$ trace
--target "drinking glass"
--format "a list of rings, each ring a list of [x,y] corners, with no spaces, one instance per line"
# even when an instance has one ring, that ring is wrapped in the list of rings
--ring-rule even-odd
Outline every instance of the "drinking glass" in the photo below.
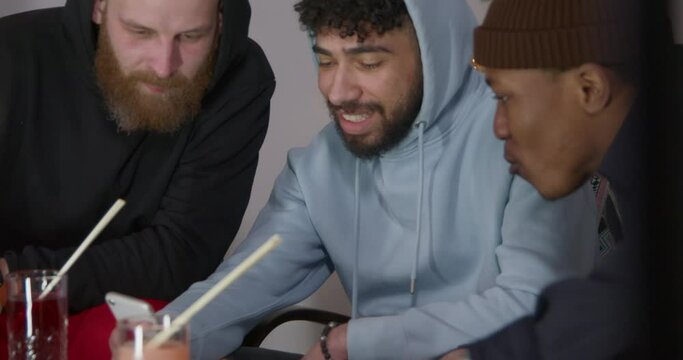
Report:
[[[148,343],[158,334],[170,326],[172,320],[171,316],[166,314],[162,315],[156,315],[150,317],[136,317],[125,319],[118,321],[111,338],[112,356],[112,360],[190,360],[189,329],[187,325],[183,326],[177,331],[166,341],[162,344],[156,347],[149,346]]]
[[[67,360],[67,325],[68,321],[67,298],[67,279],[65,274],[48,293],[43,294],[52,280],[56,278],[57,270],[24,270],[9,273],[5,279],[7,288],[8,300],[6,309],[7,314],[8,351],[10,360]]]

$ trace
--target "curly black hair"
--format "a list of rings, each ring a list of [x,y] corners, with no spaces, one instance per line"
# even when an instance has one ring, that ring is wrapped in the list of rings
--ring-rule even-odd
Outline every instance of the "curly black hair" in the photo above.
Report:
[[[315,34],[324,28],[337,29],[340,37],[348,37],[356,35],[358,42],[363,42],[368,35],[373,32],[380,34],[402,26],[403,21],[409,16],[404,0],[302,0],[294,5],[294,9],[299,15],[299,20],[303,29]]]

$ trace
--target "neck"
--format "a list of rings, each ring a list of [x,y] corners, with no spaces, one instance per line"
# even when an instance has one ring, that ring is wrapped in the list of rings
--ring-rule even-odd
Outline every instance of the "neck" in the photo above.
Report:
[[[598,116],[596,123],[600,124],[598,130],[597,145],[600,155],[599,159],[600,163],[614,141],[631,109],[632,104],[635,96],[635,88],[631,85],[623,83],[614,83],[612,86],[612,97],[608,105]]]

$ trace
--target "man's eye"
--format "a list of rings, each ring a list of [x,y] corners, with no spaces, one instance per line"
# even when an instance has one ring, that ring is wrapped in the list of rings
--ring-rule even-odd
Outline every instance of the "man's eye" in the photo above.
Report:
[[[151,35],[151,31],[143,29],[132,29],[131,31],[135,36],[142,37],[148,37]]]
[[[319,67],[323,68],[332,66],[333,62],[331,60],[327,59],[323,59],[319,58],[318,61],[318,63]]]
[[[364,69],[371,70],[378,68],[381,64],[381,62],[362,62],[361,65]]]
[[[187,34],[182,34],[182,39],[185,40],[191,41],[195,41],[199,40],[202,36],[201,34],[189,33]]]

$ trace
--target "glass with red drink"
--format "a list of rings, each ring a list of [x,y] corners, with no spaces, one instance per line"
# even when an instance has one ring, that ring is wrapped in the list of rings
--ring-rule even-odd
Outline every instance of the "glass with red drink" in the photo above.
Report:
[[[118,322],[111,338],[112,354],[112,360],[190,360],[189,333],[188,326],[184,325],[167,340],[162,344],[158,346],[152,346],[148,344],[155,336],[170,326],[172,318],[168,315],[155,315],[151,318],[147,317],[125,319]]]
[[[49,284],[57,275],[57,270],[29,270],[12,272],[6,278],[8,296],[7,311],[8,352],[10,360],[67,360],[67,324],[68,320],[67,303],[67,282],[66,275],[48,292],[43,294]]]

